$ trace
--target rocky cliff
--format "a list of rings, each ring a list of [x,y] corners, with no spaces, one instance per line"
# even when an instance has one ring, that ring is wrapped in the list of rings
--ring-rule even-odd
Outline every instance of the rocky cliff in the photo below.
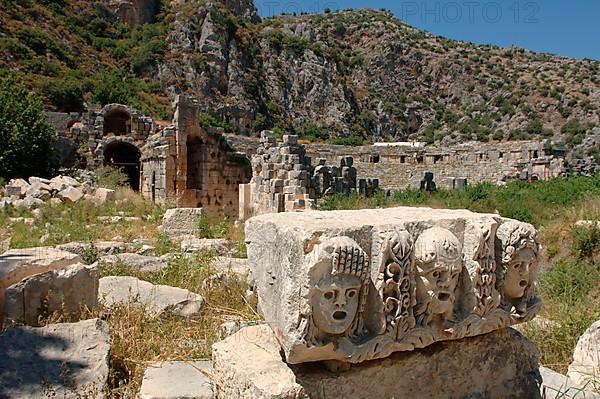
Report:
[[[38,89],[40,80],[51,85],[86,65],[115,74],[125,83],[134,82],[123,96],[150,112],[157,109],[166,117],[168,100],[178,93],[191,93],[199,99],[205,112],[213,115],[237,131],[249,134],[267,128],[277,131],[294,130],[307,139],[354,143],[379,140],[401,141],[411,139],[445,143],[536,138],[562,140],[581,157],[597,155],[598,130],[592,130],[600,121],[600,64],[595,61],[570,59],[513,48],[475,45],[434,36],[404,24],[385,11],[359,10],[312,15],[284,16],[260,20],[250,0],[209,0],[165,3],[153,22],[125,29],[112,20],[109,9],[94,1],[69,1],[59,14],[48,4],[17,5],[0,16],[0,43],[7,51],[0,63],[27,78],[34,89]],[[36,25],[44,34],[63,43],[66,62],[47,49],[45,56],[61,68],[53,74],[35,67],[18,52],[34,52],[15,22],[6,17],[16,13],[25,23],[32,19],[32,10],[43,22]],[[46,28],[46,22],[68,20],[72,9],[84,12],[94,9],[92,24],[74,29],[59,39],[59,28]],[[115,98],[98,95],[98,83],[94,81],[80,90],[81,97],[89,103]],[[44,93],[50,107],[64,108],[58,99]],[[79,65],[69,67],[69,59]],[[103,20],[108,25],[96,28]]]

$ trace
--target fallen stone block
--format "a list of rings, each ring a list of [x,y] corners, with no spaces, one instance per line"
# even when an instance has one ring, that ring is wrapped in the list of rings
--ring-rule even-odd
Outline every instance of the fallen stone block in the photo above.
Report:
[[[178,237],[186,235],[194,235],[198,229],[198,221],[203,212],[201,208],[176,208],[174,209],[168,209],[163,218],[162,226],[165,233],[171,237]]]
[[[531,320],[541,308],[541,301],[533,295],[540,248],[534,226],[491,214],[479,214],[464,210],[441,210],[403,207],[371,210],[267,214],[249,219],[246,223],[248,258],[258,297],[258,307],[280,341],[286,361],[293,364],[323,360],[334,360],[351,363],[387,357],[394,352],[424,348],[436,342],[475,336]]]
[[[44,203],[45,202],[41,199],[36,198],[32,197],[25,197],[24,199],[15,201],[14,205],[16,208],[21,207],[31,210],[37,209],[41,207]]]
[[[196,317],[200,315],[205,300],[199,295],[184,289],[162,285],[154,285],[148,282],[132,277],[123,277],[111,276],[102,278],[99,280],[99,300],[109,306],[125,303],[137,303],[145,307],[148,312],[156,316],[168,310],[179,316],[188,317]]]
[[[38,248],[19,249],[9,250],[0,256],[0,320],[4,320],[4,306],[6,289],[10,286],[22,280],[27,277],[37,274],[55,270],[66,269],[81,262],[81,257],[75,254],[49,247],[36,247]]]
[[[109,346],[109,329],[107,324],[98,318],[74,323],[53,324],[42,328],[24,327],[6,330],[0,334],[0,398],[38,398],[49,397],[72,398],[104,398],[103,389],[108,377]]]
[[[145,256],[133,253],[124,253],[122,254],[103,256],[99,262],[108,265],[114,265],[121,263],[140,272],[156,272],[165,269],[169,264],[156,257],[150,256]]]
[[[192,253],[201,252],[210,253],[221,256],[229,254],[231,251],[231,244],[228,240],[224,239],[201,239],[193,237],[189,237],[182,240],[181,245],[181,251],[188,253]]]
[[[539,388],[538,355],[535,345],[517,332],[509,328],[495,331],[489,334],[456,341],[437,342],[427,349],[394,354],[388,358],[353,365],[345,372],[332,372],[319,363],[289,365],[282,360],[280,344],[272,330],[266,325],[245,328],[224,340],[213,345],[213,386],[217,398],[291,399],[308,398],[397,398],[426,399],[469,398],[540,398]]]
[[[26,196],[36,198],[45,201],[49,200],[52,196],[52,188],[47,184],[41,182],[33,182],[26,192]]]
[[[543,398],[582,399],[600,399],[600,394],[585,390],[575,387],[572,381],[568,377],[545,367],[540,367],[540,373],[543,382],[540,387],[540,393]]]
[[[24,180],[19,178],[19,179],[11,179],[4,189],[7,196],[15,198],[24,198],[30,186],[28,182]]]
[[[92,309],[97,305],[98,291],[98,269],[97,265],[88,266],[79,264],[60,270],[54,270],[30,276],[7,288],[5,295],[4,317],[6,322],[21,322],[31,326],[37,326],[39,317],[51,314],[60,311],[63,315],[77,316],[83,308]]]
[[[75,203],[82,199],[84,195],[82,191],[77,188],[73,187],[67,187],[67,188],[59,192],[58,191],[57,197],[66,203]]]
[[[40,183],[46,185],[48,185],[52,182],[50,181],[52,180],[48,179],[37,177],[31,176],[33,177],[29,177],[28,181],[30,185],[33,185],[37,183]]]
[[[93,195],[93,201],[97,203],[98,204],[103,204],[107,202],[114,202],[116,199],[116,194],[115,190],[108,189],[104,188],[100,188],[96,189]]]
[[[140,393],[141,399],[213,399],[213,394],[212,384],[210,378],[212,371],[212,363],[209,361],[167,361],[154,364],[148,367],[145,371]]]
[[[574,387],[582,389],[600,392],[600,321],[597,321],[582,334],[578,341],[573,354],[573,360],[568,369],[567,377],[572,381]]]

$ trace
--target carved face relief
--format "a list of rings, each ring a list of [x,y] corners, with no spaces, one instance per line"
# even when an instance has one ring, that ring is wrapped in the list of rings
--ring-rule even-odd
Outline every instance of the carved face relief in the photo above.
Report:
[[[315,325],[323,332],[328,334],[337,335],[343,334],[347,332],[351,326],[358,310],[362,284],[361,280],[357,276],[345,275],[336,275],[327,280],[320,283],[316,288],[316,292],[312,298],[312,315]]]
[[[500,267],[497,283],[498,290],[502,293],[503,300],[514,307],[520,313],[527,311],[527,302],[533,297],[534,281],[537,271],[537,255],[539,251],[539,244],[535,230],[532,225],[510,221],[500,225],[496,234],[496,254],[498,258],[496,262]]]
[[[522,298],[525,294],[526,289],[531,282],[531,273],[536,257],[534,252],[531,248],[525,247],[514,253],[511,259],[506,266],[506,271],[502,292],[506,299],[511,300]]]
[[[442,315],[446,318],[451,317],[453,311],[456,289],[462,267],[461,244],[453,233],[445,229],[433,228],[421,233],[415,244],[415,255],[417,275],[417,305],[421,308],[426,308],[425,312],[431,315]]]
[[[417,288],[426,291],[431,301],[430,310],[435,314],[444,314],[452,311],[455,296],[454,292],[457,285],[461,268],[460,261],[442,260],[429,262],[417,266],[418,279]]]

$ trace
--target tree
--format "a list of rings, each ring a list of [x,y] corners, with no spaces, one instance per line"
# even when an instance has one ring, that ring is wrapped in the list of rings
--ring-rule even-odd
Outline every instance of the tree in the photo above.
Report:
[[[56,139],[56,133],[54,129],[46,120],[42,112],[42,103],[22,86],[10,78],[0,80],[0,177],[8,179],[19,177],[26,178],[33,175],[47,177],[52,174],[58,163],[57,153],[55,145]]]

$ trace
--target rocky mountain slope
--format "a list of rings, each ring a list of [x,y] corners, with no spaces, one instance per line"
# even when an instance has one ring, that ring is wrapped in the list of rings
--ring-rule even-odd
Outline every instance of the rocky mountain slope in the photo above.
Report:
[[[404,24],[385,11],[361,10],[259,19],[251,0],[207,0],[165,4],[155,16],[135,15],[154,5],[154,1],[99,1],[77,0],[48,1],[4,0],[0,2],[0,65],[20,77],[45,98],[49,107],[72,111],[93,103],[126,102],[158,117],[168,117],[168,102],[176,93],[189,92],[198,97],[205,111],[223,121],[223,126],[247,134],[269,128],[279,132],[292,129],[307,139],[351,143],[368,141],[417,139],[445,144],[471,140],[513,140],[538,137],[562,139],[572,148],[583,148],[577,156],[596,156],[594,142],[600,134],[600,89],[600,62],[569,59],[512,48],[473,45],[428,34]],[[118,14],[115,3],[127,3],[131,12]]]

